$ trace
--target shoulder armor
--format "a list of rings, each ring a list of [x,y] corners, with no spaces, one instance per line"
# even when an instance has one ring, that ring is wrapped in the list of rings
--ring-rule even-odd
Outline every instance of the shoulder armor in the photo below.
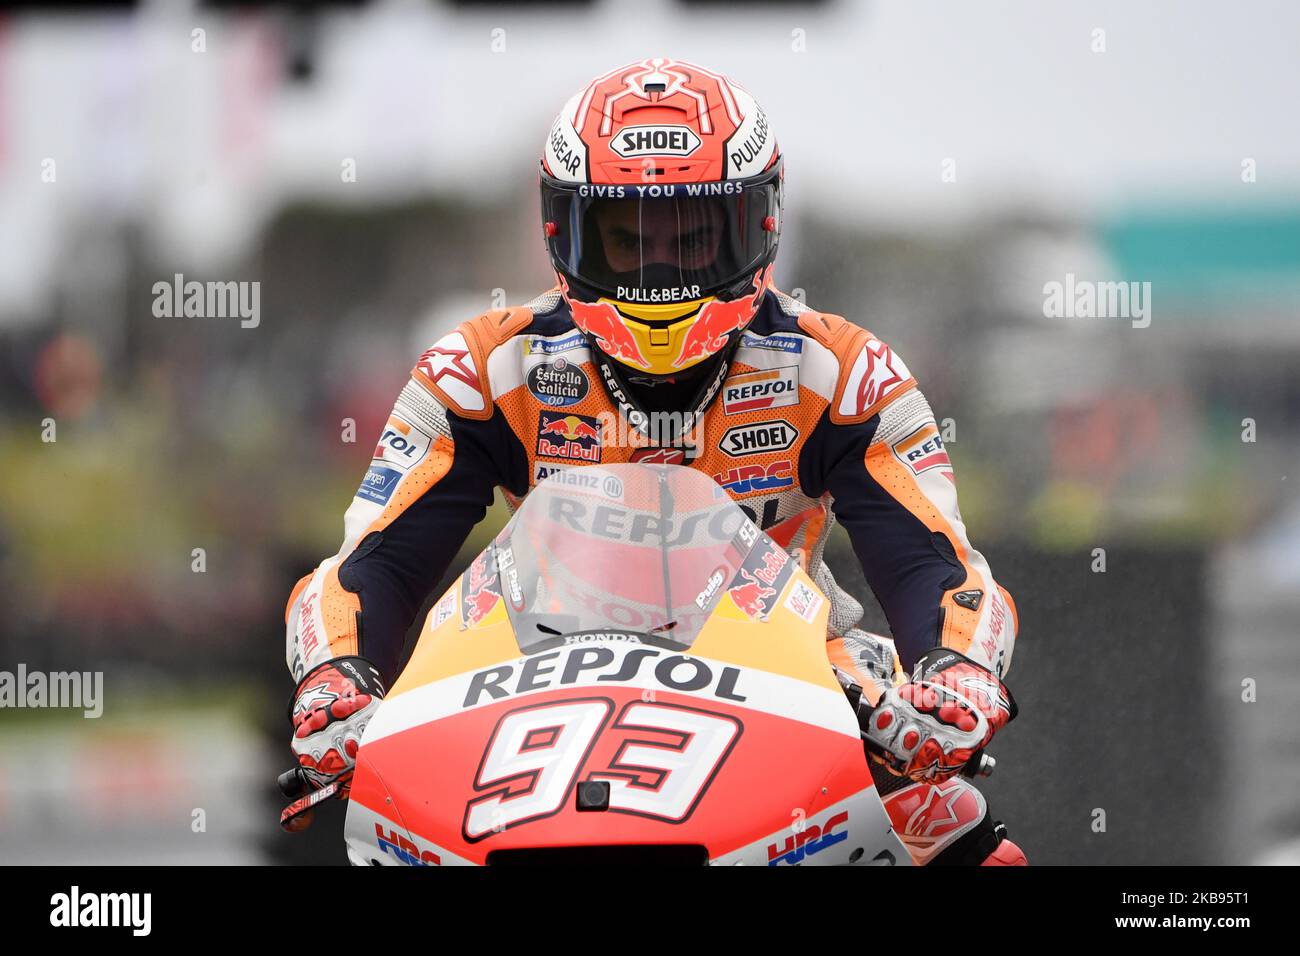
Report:
[[[829,405],[829,416],[832,424],[855,424],[869,420],[894,399],[912,388],[916,383],[901,358],[894,354],[893,350],[869,331],[854,324],[837,315],[808,311],[800,314],[797,319],[800,329],[833,353],[839,365],[838,379]]]
[[[488,312],[462,323],[421,355],[411,374],[449,409],[464,418],[483,420],[490,419],[495,409],[486,374],[487,358],[497,347],[518,333],[532,321],[533,313],[528,307],[515,307]]]

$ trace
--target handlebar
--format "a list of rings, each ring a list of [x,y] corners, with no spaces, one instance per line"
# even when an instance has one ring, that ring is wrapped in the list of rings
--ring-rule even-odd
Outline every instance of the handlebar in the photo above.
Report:
[[[319,789],[313,789],[299,767],[295,767],[277,776],[277,785],[284,796],[292,801],[281,813],[280,823],[282,828],[291,832],[297,832],[307,827],[311,820],[311,810],[323,801],[336,798],[347,799],[352,772],[347,772]]]
[[[960,771],[961,775],[968,778],[983,777],[988,777],[992,775],[997,763],[996,759],[981,750],[975,752]]]
[[[299,767],[294,767],[279,775],[277,779],[277,785],[284,797],[294,799],[305,794],[309,788],[302,775]]]

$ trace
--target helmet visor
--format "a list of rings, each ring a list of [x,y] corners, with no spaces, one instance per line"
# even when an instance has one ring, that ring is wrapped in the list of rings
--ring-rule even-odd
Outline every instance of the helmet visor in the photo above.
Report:
[[[600,185],[560,183],[542,174],[543,216],[547,224],[549,252],[556,269],[587,287],[617,301],[655,303],[687,301],[713,295],[748,277],[774,255],[778,234],[780,168],[746,181],[688,184]]]

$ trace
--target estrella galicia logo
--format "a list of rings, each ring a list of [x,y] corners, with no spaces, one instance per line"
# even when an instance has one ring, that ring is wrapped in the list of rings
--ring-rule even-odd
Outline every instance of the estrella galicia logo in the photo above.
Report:
[[[576,460],[591,463],[599,463],[601,459],[601,436],[599,420],[594,417],[542,411],[539,414],[539,428],[536,455],[545,457]]]
[[[527,374],[526,382],[529,392],[542,403],[553,406],[564,407],[576,404],[588,396],[590,387],[588,377],[579,367],[562,357],[557,357],[552,361],[544,362],[533,367]]]
[[[372,464],[364,477],[355,497],[382,505],[387,504],[394,489],[402,477],[402,473],[395,469],[375,463]]]

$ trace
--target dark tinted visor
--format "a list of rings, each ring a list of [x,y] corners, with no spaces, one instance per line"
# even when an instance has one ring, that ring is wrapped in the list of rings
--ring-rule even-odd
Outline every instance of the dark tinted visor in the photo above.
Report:
[[[543,218],[548,224],[548,247],[555,269],[615,299],[637,298],[641,301],[664,301],[660,295],[629,296],[625,290],[671,291],[673,300],[708,296],[750,275],[775,252],[779,221],[779,170],[779,166],[761,176],[742,181],[686,184],[599,185],[561,183],[542,174]]]

